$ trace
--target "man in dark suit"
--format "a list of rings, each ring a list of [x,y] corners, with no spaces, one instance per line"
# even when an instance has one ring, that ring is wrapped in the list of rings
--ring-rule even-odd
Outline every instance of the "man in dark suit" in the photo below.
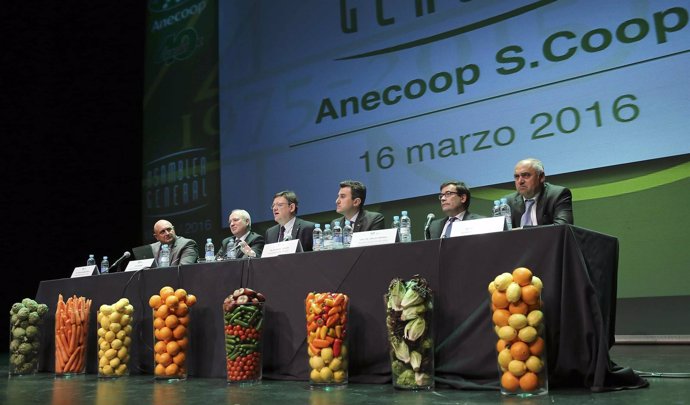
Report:
[[[385,229],[384,216],[380,213],[368,211],[363,208],[366,197],[366,186],[362,183],[358,181],[347,180],[340,182],[338,196],[336,200],[336,212],[344,216],[331,221],[331,228],[334,228],[335,221],[339,221],[342,228],[345,224],[345,220],[350,220],[354,232]]]
[[[574,224],[572,208],[572,194],[570,190],[564,187],[550,184],[545,182],[545,174],[542,162],[532,157],[518,162],[515,167],[514,176],[516,192],[506,196],[507,202],[511,209],[512,223],[513,228],[552,224]],[[525,212],[528,207],[529,211]]]
[[[253,258],[261,257],[265,242],[264,237],[255,232],[251,231],[251,218],[247,210],[235,209],[230,214],[228,218],[228,223],[233,236],[227,237],[222,241],[221,248],[217,255],[226,258],[228,249],[234,249],[236,253],[236,258],[248,257]],[[232,244],[228,247],[229,242]]]
[[[159,220],[154,224],[153,234],[157,242],[151,244],[152,250],[158,264],[159,253],[161,248],[161,244],[167,244],[170,249],[170,266],[173,266],[196,263],[198,256],[196,241],[176,235],[174,227],[168,220]]]
[[[292,191],[287,190],[276,193],[273,200],[272,208],[276,225],[268,229],[265,234],[265,243],[273,243],[283,241],[290,239],[299,239],[303,250],[306,251],[312,251],[314,222],[303,220],[297,217],[298,207],[298,200],[296,194]]]
[[[462,182],[456,180],[444,182],[441,186],[438,197],[445,217],[433,220],[430,224],[428,230],[427,238],[434,239],[444,237],[449,237],[454,222],[483,218],[483,216],[469,212],[469,208],[471,200],[471,193],[468,187]]]

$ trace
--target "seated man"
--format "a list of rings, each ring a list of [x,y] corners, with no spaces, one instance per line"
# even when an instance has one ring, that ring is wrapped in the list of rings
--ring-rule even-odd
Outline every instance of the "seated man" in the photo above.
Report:
[[[198,253],[196,241],[176,235],[174,227],[168,220],[160,220],[155,223],[153,230],[153,234],[157,242],[151,244],[152,249],[157,264],[162,243],[163,244],[168,244],[170,252],[170,266],[173,266],[196,263],[198,258]]]
[[[273,212],[276,225],[268,229],[265,234],[265,239],[266,243],[273,243],[288,240],[299,239],[303,250],[312,252],[314,223],[309,221],[303,220],[297,217],[298,205],[298,200],[296,194],[292,191],[286,190],[275,194],[271,208]]]
[[[336,212],[344,216],[330,222],[332,228],[337,220],[342,228],[345,224],[345,219],[350,220],[354,232],[376,230],[385,228],[384,217],[381,213],[367,211],[363,208],[366,197],[366,186],[360,182],[356,181],[342,181],[339,185],[340,189],[336,201]]]
[[[218,255],[224,258],[227,256],[227,249],[235,249],[236,253],[236,258],[249,257],[253,258],[260,257],[265,243],[263,236],[251,231],[251,217],[247,211],[239,209],[234,209],[228,217],[228,223],[233,236],[226,238],[222,241],[222,245]],[[228,245],[234,237],[233,245]]]
[[[432,221],[429,226],[427,238],[432,239],[450,237],[453,222],[483,218],[483,216],[469,212],[469,208],[471,200],[471,194],[469,189],[463,182],[457,181],[448,181],[441,184],[439,197],[442,211],[446,216]]]
[[[542,162],[533,158],[529,158],[520,161],[516,164],[514,174],[516,192],[506,196],[507,202],[511,209],[512,223],[513,228],[552,224],[574,224],[572,208],[572,195],[569,189],[559,186],[550,184],[545,182],[545,174]]]

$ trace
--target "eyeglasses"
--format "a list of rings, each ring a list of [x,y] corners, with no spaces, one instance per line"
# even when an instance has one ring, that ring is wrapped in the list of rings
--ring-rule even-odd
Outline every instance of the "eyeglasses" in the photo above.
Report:
[[[276,203],[272,205],[271,206],[271,210],[275,209],[276,208],[281,208],[287,205],[289,205],[292,203]]]
[[[444,193],[442,193],[438,195],[438,199],[441,200],[445,197],[446,198],[450,198],[450,196],[454,194],[457,195],[461,195],[459,192],[447,191]]]

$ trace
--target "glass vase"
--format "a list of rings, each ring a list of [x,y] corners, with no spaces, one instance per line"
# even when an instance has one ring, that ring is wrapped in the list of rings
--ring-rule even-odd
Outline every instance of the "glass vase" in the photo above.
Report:
[[[264,302],[248,302],[240,305],[235,302],[231,304],[224,304],[224,324],[226,376],[228,383],[233,384],[249,385],[259,383],[262,377],[262,340],[264,316]]]
[[[342,293],[328,293],[309,293],[305,301],[308,352],[310,373],[309,380],[311,389],[318,389],[343,388],[348,384],[348,344],[347,344],[349,304],[348,296]]]
[[[86,370],[86,361],[88,345],[87,338],[88,334],[91,300],[80,297],[72,296],[65,303],[61,294],[59,297],[55,320],[55,373],[56,377],[67,377],[78,375],[85,374]]]
[[[157,309],[153,309],[154,353],[154,376],[156,380],[172,381],[185,380],[187,376],[186,359],[188,355],[189,341],[189,335],[190,315],[188,306],[174,306],[162,305]]]
[[[128,363],[130,358],[131,337],[132,329],[134,308],[125,297],[110,305],[102,304],[97,313],[97,318],[98,328],[97,332],[98,356],[98,376],[101,378],[115,378],[129,375]]]
[[[15,322],[10,321],[9,372],[9,376],[26,375],[35,374],[38,370],[38,359],[41,347],[41,325],[37,323],[30,323],[28,318],[21,320],[15,319]]]

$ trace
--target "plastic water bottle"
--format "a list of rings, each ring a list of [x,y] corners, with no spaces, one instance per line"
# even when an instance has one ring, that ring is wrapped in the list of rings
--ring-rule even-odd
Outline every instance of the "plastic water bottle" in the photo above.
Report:
[[[100,269],[101,274],[106,274],[109,272],[109,268],[110,264],[109,263],[108,256],[104,256],[102,261],[101,264],[101,271]]]
[[[492,209],[492,216],[495,217],[501,216],[500,209],[500,204],[501,204],[500,200],[494,200],[494,205]]]
[[[343,231],[341,226],[340,225],[340,221],[336,221],[334,222],[333,233],[333,249],[339,249],[343,248]]]
[[[90,254],[88,259],[87,260],[87,266],[92,266],[96,264],[95,256],[94,254]]]
[[[169,247],[166,243],[161,245],[161,250],[159,256],[159,267],[168,267],[170,264],[170,252]]]
[[[408,215],[408,211],[402,211],[400,219],[400,242],[412,242],[411,231],[411,221]]]
[[[205,261],[208,262],[214,261],[215,257],[215,250],[214,245],[211,238],[207,238],[205,246]]]
[[[232,260],[236,259],[237,254],[236,249],[235,242],[235,238],[231,237],[228,242],[226,246],[226,259]]]
[[[351,244],[352,239],[353,229],[350,221],[349,220],[345,220],[345,225],[343,228],[343,247],[345,248],[349,248]]]
[[[506,221],[507,230],[511,230],[512,228],[512,222],[511,211],[510,207],[507,203],[507,199],[505,198],[501,198],[500,203],[500,214],[505,217]]]
[[[320,227],[320,224],[316,223],[313,232],[313,251],[317,251],[322,250],[323,240],[323,233]]]
[[[333,232],[330,227],[330,224],[324,224],[325,228],[323,232],[323,250],[332,250],[333,248]]]
[[[399,232],[400,226],[400,218],[399,216],[395,216],[394,215],[393,220],[392,228],[397,228]]]

